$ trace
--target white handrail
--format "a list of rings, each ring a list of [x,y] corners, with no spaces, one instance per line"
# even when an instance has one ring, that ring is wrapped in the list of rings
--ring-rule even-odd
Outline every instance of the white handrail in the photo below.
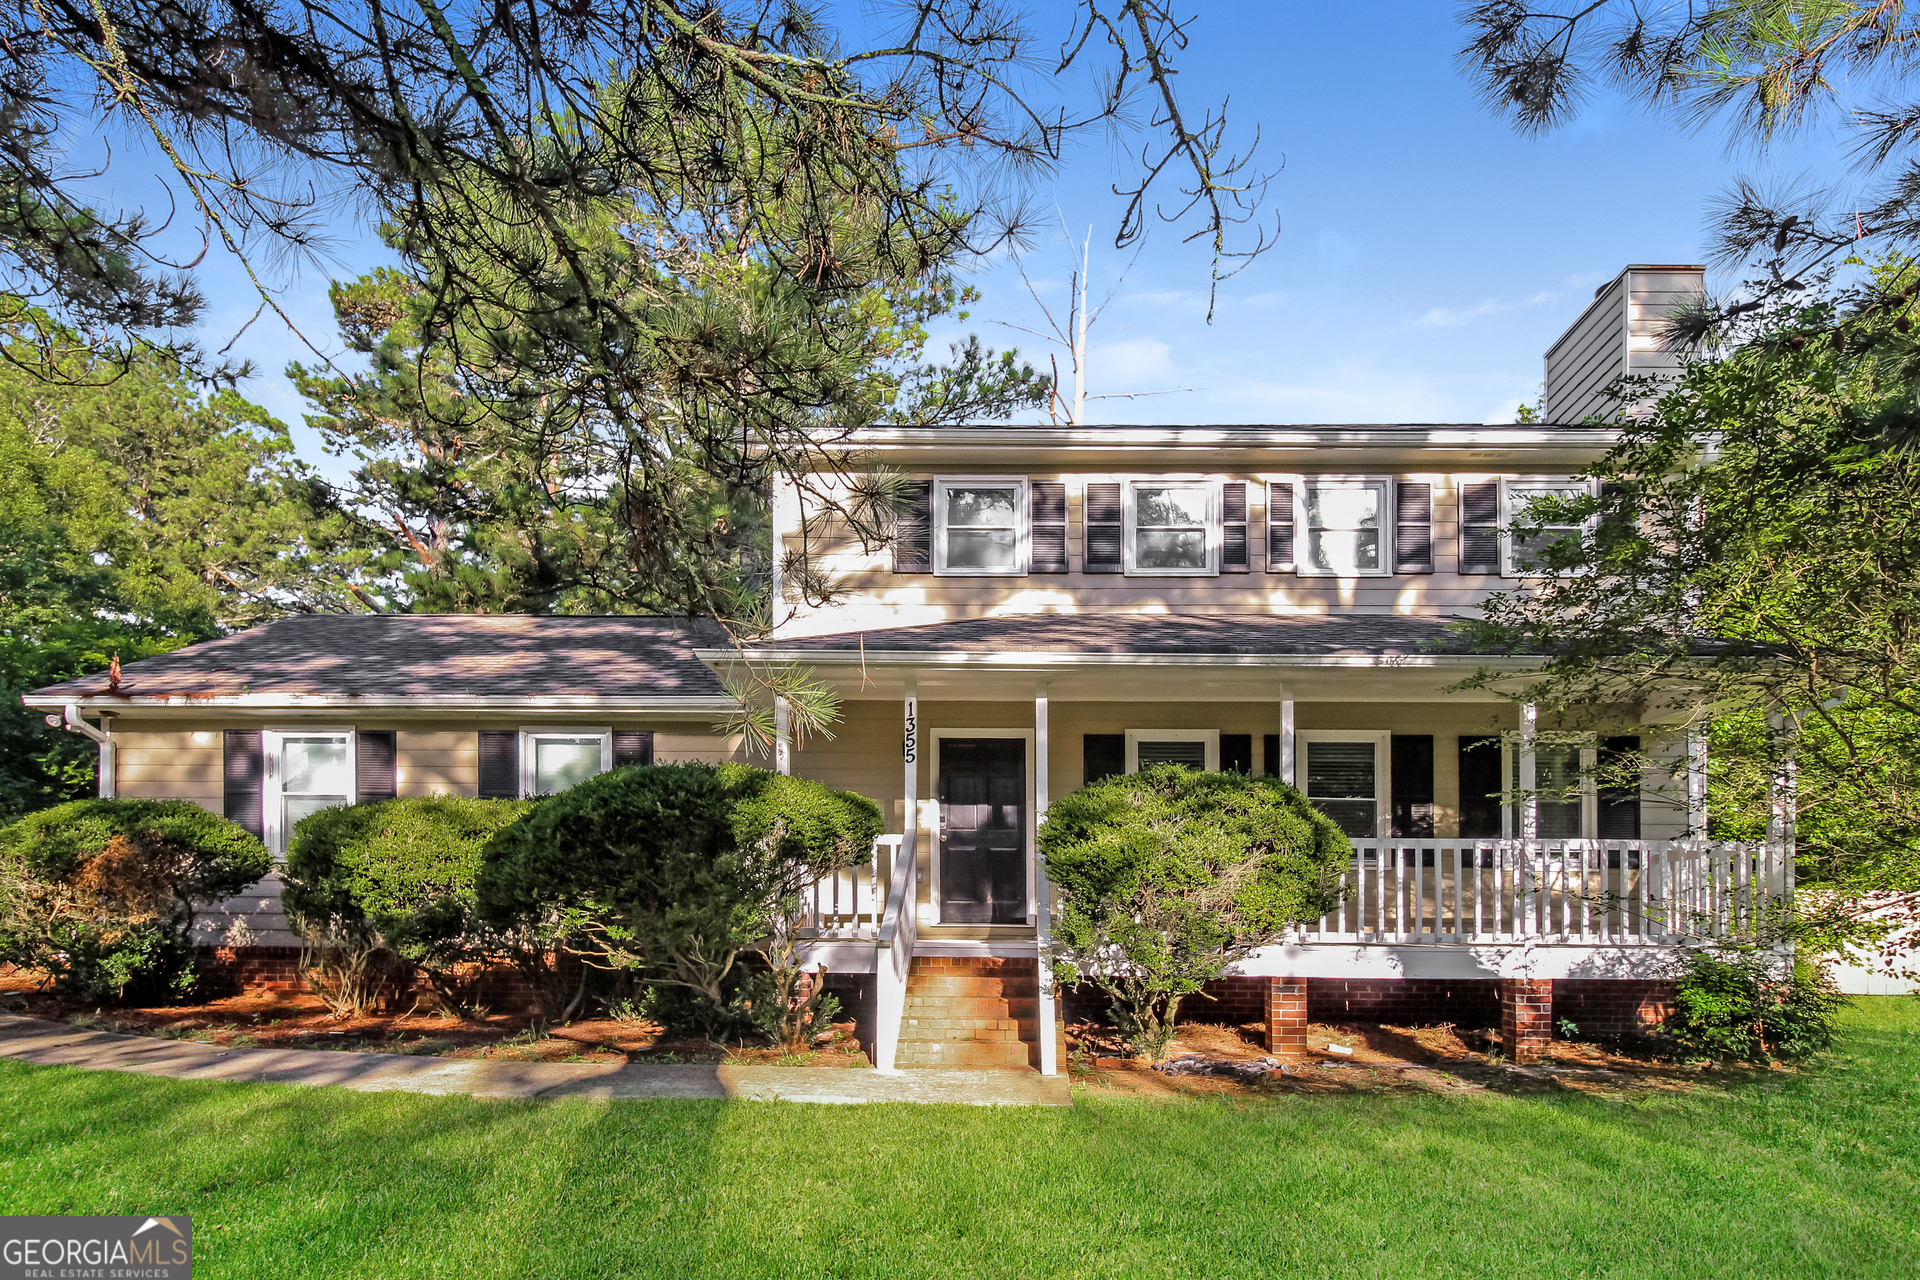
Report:
[[[883,1071],[895,1070],[900,1030],[904,1013],[906,988],[917,932],[917,859],[914,846],[901,835],[881,836],[876,843],[876,859],[880,845],[890,845],[893,853],[884,912],[877,931],[875,977],[876,1018],[875,1067]]]
[[[1566,942],[1670,945],[1691,939],[1753,937],[1764,930],[1770,910],[1792,894],[1791,852],[1765,843],[1623,839],[1574,840],[1412,839],[1355,840],[1354,864],[1341,875],[1341,905],[1302,931],[1303,940],[1375,943],[1505,942],[1531,938]]]

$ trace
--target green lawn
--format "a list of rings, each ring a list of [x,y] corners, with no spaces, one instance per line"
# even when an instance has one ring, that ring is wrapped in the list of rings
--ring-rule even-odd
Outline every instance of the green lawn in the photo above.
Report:
[[[1239,1104],[1082,1100],[1070,1111],[699,1103],[518,1103],[183,1082],[0,1063],[0,1208],[9,1213],[191,1213],[202,1277],[607,1276],[1328,1276],[1357,1280],[1396,1276],[1911,1276],[1920,1253],[1920,1000],[1861,999],[1836,1055],[1815,1073],[1757,1078],[1731,1095],[1612,1102],[1581,1096],[1293,1097]]]

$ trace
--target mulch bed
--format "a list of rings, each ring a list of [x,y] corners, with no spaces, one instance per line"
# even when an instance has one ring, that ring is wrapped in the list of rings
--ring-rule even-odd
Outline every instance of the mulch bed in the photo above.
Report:
[[[720,1063],[846,1068],[872,1065],[854,1039],[854,1023],[835,1024],[832,1038],[801,1054],[750,1044],[721,1044],[704,1039],[667,1038],[656,1024],[602,1018],[578,1020],[537,1035],[527,1014],[450,1017],[420,1006],[410,1010],[353,1018],[333,1018],[319,998],[311,994],[256,990],[220,999],[160,1006],[95,1008],[40,989],[39,974],[0,971],[0,1011],[128,1034],[192,1040],[229,1047],[324,1049],[462,1058],[560,1062]]]

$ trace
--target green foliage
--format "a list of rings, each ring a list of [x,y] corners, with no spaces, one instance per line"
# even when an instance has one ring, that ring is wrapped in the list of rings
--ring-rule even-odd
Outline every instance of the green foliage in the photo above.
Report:
[[[486,957],[510,950],[512,941],[485,929],[474,916],[474,882],[487,841],[530,811],[537,802],[432,795],[322,810],[301,820],[288,847],[282,902],[321,963],[332,972],[321,980],[344,1006],[365,1003],[378,993],[354,989],[357,983],[393,983],[398,989],[413,969],[424,970],[445,1004],[471,1008],[470,968]]]
[[[336,609],[350,606],[345,591],[326,585],[324,549],[332,535],[305,503],[309,472],[294,460],[286,427],[231,391],[208,392],[178,366],[156,356],[112,366],[73,346],[63,361],[64,380],[49,385],[14,367],[23,332],[0,327],[0,821],[85,793],[94,782],[94,745],[81,736],[44,726],[40,714],[18,704],[23,692],[104,668],[114,654],[129,662],[278,614],[294,603]]]
[[[61,988],[89,1000],[117,1000],[131,996],[164,997],[184,993],[195,980],[190,932],[195,905],[228,897],[264,876],[271,866],[265,846],[242,828],[187,801],[79,800],[34,813],[0,830],[0,959],[49,971]]]
[[[1059,908],[1054,971],[1061,983],[1093,982],[1113,999],[1115,1020],[1136,1050],[1157,1057],[1173,1033],[1180,1001],[1254,950],[1275,941],[1291,926],[1325,915],[1338,901],[1337,878],[1353,856],[1349,839],[1296,790],[1276,780],[1231,772],[1205,773],[1169,765],[1098,781],[1052,803],[1038,840]]]
[[[1800,958],[1787,966],[1763,952],[1741,950],[1687,951],[1676,981],[1675,1012],[1661,1028],[1691,1054],[1704,1058],[1742,1061],[1801,1060],[1829,1048],[1839,1012],[1850,1003],[1833,984],[1824,967]]]
[[[877,805],[815,782],[736,765],[677,764],[626,768],[603,774],[548,800],[487,844],[475,886],[480,915],[496,929],[540,929],[592,969],[636,971],[652,983],[688,988],[702,999],[713,1029],[727,1022],[742,952],[758,950],[775,970],[791,969],[789,921],[795,913],[801,886],[866,858],[883,825]]]

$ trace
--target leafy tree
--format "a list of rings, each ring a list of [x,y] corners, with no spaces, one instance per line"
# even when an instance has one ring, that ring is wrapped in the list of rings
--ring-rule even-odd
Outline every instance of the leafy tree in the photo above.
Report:
[[[1116,1022],[1135,1050],[1157,1058],[1173,1036],[1181,1000],[1294,926],[1326,914],[1338,901],[1338,876],[1353,856],[1348,837],[1295,790],[1276,780],[1230,772],[1204,773],[1169,765],[1095,782],[1053,803],[1037,837],[1060,910],[1053,972],[1064,983],[1092,982],[1111,998]]]
[[[1834,303],[1822,302],[1759,312],[1745,341],[1714,360],[1695,360],[1644,416],[1622,423],[1620,443],[1593,470],[1602,496],[1534,504],[1515,525],[1522,535],[1546,525],[1587,527],[1541,548],[1546,575],[1490,599],[1472,632],[1488,647],[1515,647],[1545,655],[1538,677],[1514,678],[1486,672],[1470,681],[1599,722],[1622,706],[1679,732],[1711,732],[1713,831],[1736,838],[1764,834],[1770,788],[1793,760],[1801,888],[1813,888],[1779,927],[1816,943],[1887,938],[1920,899],[1920,662],[1912,641],[1920,610],[1920,456],[1914,452],[1913,400],[1903,371],[1916,352],[1905,316],[1836,316]],[[1647,754],[1622,762],[1625,774],[1672,760]],[[1651,385],[1622,389],[1634,397],[1656,391]]]
[[[333,535],[305,501],[309,475],[294,459],[285,427],[228,389],[207,393],[181,366],[162,356],[144,356],[119,369],[74,347],[66,360],[71,378],[47,383],[0,361],[0,816],[13,815],[83,793],[93,785],[93,745],[74,734],[48,729],[17,700],[25,691],[105,667],[116,653],[126,662],[291,610],[341,608],[349,599],[327,556]],[[0,353],[34,338],[16,330],[0,332]]]

